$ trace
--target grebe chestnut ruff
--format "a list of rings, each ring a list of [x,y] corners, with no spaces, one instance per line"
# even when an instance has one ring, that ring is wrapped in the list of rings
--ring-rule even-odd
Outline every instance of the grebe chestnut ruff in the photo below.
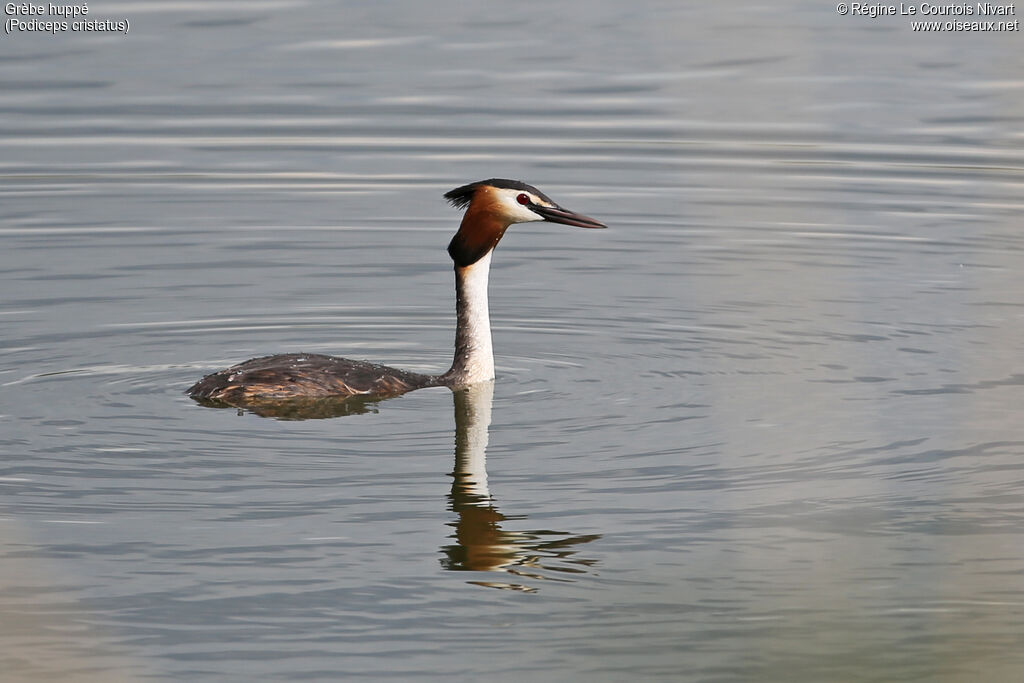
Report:
[[[465,211],[460,227],[447,248],[455,267],[457,322],[454,360],[451,368],[442,375],[426,375],[365,362],[318,354],[293,353],[256,358],[206,376],[187,390],[188,395],[203,403],[241,407],[298,399],[341,399],[358,396],[368,400],[387,398],[420,388],[436,386],[458,388],[494,379],[494,365],[489,318],[487,287],[492,252],[510,224],[543,221],[587,228],[605,228],[601,222],[561,207],[536,188],[518,181],[491,178],[459,187],[443,195],[452,205]]]

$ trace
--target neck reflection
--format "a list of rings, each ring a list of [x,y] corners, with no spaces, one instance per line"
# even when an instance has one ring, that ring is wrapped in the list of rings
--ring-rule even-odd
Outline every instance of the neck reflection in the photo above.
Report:
[[[514,531],[502,529],[502,522],[525,520],[525,516],[508,516],[500,512],[489,488],[486,466],[486,452],[493,399],[494,383],[489,381],[453,391],[456,429],[455,442],[455,468],[451,474],[453,481],[449,500],[450,508],[458,516],[448,525],[454,528],[454,543],[442,547],[442,567],[455,571],[503,572],[516,577],[549,580],[569,580],[569,575],[583,573],[596,562],[576,557],[576,546],[595,540],[601,535],[572,536],[563,532],[547,531]],[[518,583],[478,580],[470,582],[489,587],[532,592],[537,589]]]

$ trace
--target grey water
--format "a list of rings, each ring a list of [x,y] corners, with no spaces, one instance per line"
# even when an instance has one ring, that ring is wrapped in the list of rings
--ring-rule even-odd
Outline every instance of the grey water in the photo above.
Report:
[[[889,681],[1020,680],[1024,669],[1024,59],[1020,32],[913,32],[907,17],[839,15],[833,3],[459,2],[89,2],[89,19],[130,20],[128,33],[0,34],[0,678],[7,680]],[[329,353],[437,373],[451,362],[455,299],[446,245],[460,218],[440,195],[466,182],[498,176],[526,180],[568,207],[609,223],[605,232],[538,223],[512,227],[496,251],[490,284],[498,380],[467,395],[428,388],[333,419],[283,420],[196,405],[182,392],[201,375],[260,354],[299,351]]]

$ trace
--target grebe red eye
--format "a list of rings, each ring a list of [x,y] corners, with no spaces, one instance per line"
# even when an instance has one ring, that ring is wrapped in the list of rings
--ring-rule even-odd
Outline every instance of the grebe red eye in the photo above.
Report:
[[[516,198],[517,202],[522,205],[527,205],[531,203],[530,196],[524,193],[520,193]]]

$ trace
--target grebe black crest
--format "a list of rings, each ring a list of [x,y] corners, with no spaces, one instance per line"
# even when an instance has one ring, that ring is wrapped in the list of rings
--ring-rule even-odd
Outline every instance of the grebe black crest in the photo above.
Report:
[[[454,360],[451,368],[442,375],[427,375],[360,361],[318,354],[293,353],[256,358],[206,376],[187,390],[188,395],[204,404],[245,408],[298,400],[361,398],[365,401],[393,397],[415,389],[434,386],[457,388],[494,379],[494,366],[488,308],[487,285],[492,252],[510,224],[543,221],[587,228],[605,228],[601,222],[561,207],[537,189],[518,180],[490,179],[461,186],[443,195],[452,205],[465,211],[460,227],[447,248],[455,266],[457,322]]]

